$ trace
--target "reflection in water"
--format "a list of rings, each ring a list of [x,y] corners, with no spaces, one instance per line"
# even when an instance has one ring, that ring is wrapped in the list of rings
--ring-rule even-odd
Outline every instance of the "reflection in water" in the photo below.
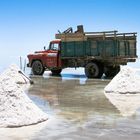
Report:
[[[29,90],[29,94],[33,95],[37,95],[48,102],[50,106],[54,111],[57,110],[58,114],[56,115],[60,115],[65,118],[72,119],[76,118],[81,121],[85,121],[88,117],[89,116],[99,114],[103,115],[108,114],[113,115],[110,113],[118,113],[118,111],[111,104],[106,98],[103,93],[103,89],[107,82],[109,81],[95,80],[87,80],[87,79],[81,84],[82,80],[76,79],[67,79],[67,80],[61,77],[55,77],[45,78],[41,77],[39,78],[33,78],[36,83]]]
[[[105,95],[109,100],[120,112],[122,116],[131,116],[135,114],[137,109],[139,109],[140,107],[140,94],[122,94],[116,93],[118,94],[112,93],[105,93]]]
[[[92,139],[92,135],[95,130],[99,128],[102,129],[110,128],[116,126],[116,121],[117,123],[119,116],[120,118],[119,112],[108,100],[104,95],[103,90],[106,85],[109,81],[105,80],[96,79],[76,78],[72,78],[50,76],[50,77],[46,76],[44,77],[33,77],[35,84],[29,89],[28,94],[34,96],[38,96],[43,100],[47,102],[45,106],[43,102],[43,104],[45,108],[50,108],[54,112],[50,114],[53,114],[53,119],[52,121],[52,116],[50,116],[49,123],[41,134],[44,133],[45,137],[46,135],[48,139],[63,139],[68,138],[77,139],[81,140],[84,136],[85,135],[81,136],[81,131],[85,132],[83,134],[87,133],[87,136],[83,139],[88,139],[88,138]],[[102,132],[98,131],[95,135],[101,135]],[[50,113],[48,109],[46,113]],[[36,103],[38,104],[38,100]],[[81,83],[82,80],[82,85]],[[73,136],[74,138],[71,137]]]

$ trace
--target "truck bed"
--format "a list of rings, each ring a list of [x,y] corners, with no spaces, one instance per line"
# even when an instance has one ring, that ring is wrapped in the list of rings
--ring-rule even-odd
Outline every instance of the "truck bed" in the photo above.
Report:
[[[75,32],[69,32],[69,30],[66,30],[65,32],[58,34],[56,34],[56,38],[59,39],[61,39],[62,43],[61,44],[61,58],[64,59],[70,59],[68,58],[74,59],[78,59],[82,58],[87,59],[96,59],[96,60],[100,59],[100,61],[117,63],[120,64],[125,64],[128,62],[135,62],[136,58],[137,58],[136,49],[136,44],[137,34],[136,32],[130,33],[117,33],[119,32],[115,30],[113,31],[93,32],[84,32],[83,26],[77,26],[77,31]]]
[[[115,39],[117,40],[112,39],[108,38],[110,39],[101,40],[97,40],[89,39],[86,41],[78,41],[62,42],[61,47],[61,58],[63,59],[72,58],[76,59],[81,58],[85,58],[85,60],[88,56],[88,58],[93,57],[91,58],[99,59],[103,61],[107,61],[111,60],[115,61],[119,60],[121,64],[121,62],[134,62],[137,57],[136,52],[136,39],[134,38],[130,40],[131,39]]]

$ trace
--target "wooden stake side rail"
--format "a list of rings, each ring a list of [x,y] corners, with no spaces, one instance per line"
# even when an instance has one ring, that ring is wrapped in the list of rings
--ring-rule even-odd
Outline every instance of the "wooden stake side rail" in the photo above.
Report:
[[[136,37],[137,33],[136,32],[128,33],[116,33],[119,31],[114,30],[116,31],[112,31],[98,32],[87,32],[83,33],[86,35],[84,36],[91,37],[121,37],[122,36],[123,37],[132,36]]]
[[[126,33],[118,33],[118,31],[116,30],[112,31],[108,31],[98,32],[92,32],[76,33],[68,33],[56,34],[56,39],[61,39],[63,41],[80,41],[84,40],[84,41],[88,39],[94,40],[98,39],[96,40],[114,39],[131,39],[129,40],[133,39],[135,40],[137,36],[137,33],[136,32]]]

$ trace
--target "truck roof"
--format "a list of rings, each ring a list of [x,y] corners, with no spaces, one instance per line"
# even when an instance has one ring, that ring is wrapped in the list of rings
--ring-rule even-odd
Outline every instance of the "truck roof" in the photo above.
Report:
[[[61,39],[54,39],[56,40],[52,40],[51,43],[60,43],[61,41]]]

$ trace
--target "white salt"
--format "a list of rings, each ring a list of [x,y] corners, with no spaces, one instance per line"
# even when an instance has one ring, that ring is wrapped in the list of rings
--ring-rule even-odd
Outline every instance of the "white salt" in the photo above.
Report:
[[[136,70],[130,67],[124,66],[122,66],[120,71],[104,89],[106,93],[120,93],[124,94],[131,93],[140,93],[140,76],[138,75]]]
[[[130,116],[135,115],[135,114],[138,108],[139,110],[140,106],[140,94],[119,94],[109,93],[105,93],[106,98],[109,99],[110,102],[119,110],[121,115],[126,117]]]
[[[13,64],[9,67],[9,68],[4,71],[5,75],[10,76],[8,77],[12,78],[13,81],[18,84],[25,84],[29,83],[29,80],[22,74],[18,72],[21,71],[17,65]]]
[[[13,127],[24,126],[34,124],[47,120],[47,118],[46,114],[37,107],[28,97],[17,83],[21,83],[22,79],[19,73],[14,72],[15,68],[15,66],[10,67],[10,68],[0,75],[0,127]]]

